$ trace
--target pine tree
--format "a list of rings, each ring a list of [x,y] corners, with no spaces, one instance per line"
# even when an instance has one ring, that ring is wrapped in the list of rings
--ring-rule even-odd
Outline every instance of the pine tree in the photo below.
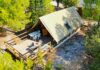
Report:
[[[28,22],[30,22],[30,20],[28,19],[30,15],[29,14],[27,11],[27,9],[26,9],[29,5],[29,0],[0,0],[0,26],[6,25],[10,27],[12,29],[18,31],[16,30],[20,30],[23,29]]]
[[[22,60],[20,61],[18,60],[14,61],[11,56],[11,55],[7,53],[3,53],[5,54],[0,55],[0,70],[20,70],[18,69],[23,70],[24,70],[24,64]]]
[[[59,2],[62,2],[66,8],[67,7],[76,6],[79,1],[80,0],[58,0],[60,1],[56,0]]]
[[[92,57],[92,62],[91,60],[88,66],[89,70],[100,70],[100,26],[98,25],[95,26],[94,26],[90,29],[91,30],[87,32],[87,36],[85,38],[84,43],[86,50],[87,54]]]
[[[40,16],[42,16],[50,13],[54,11],[54,7],[50,4],[51,0],[31,0],[30,5],[31,3],[30,8],[30,9],[32,12],[31,19],[32,17],[32,23],[34,23],[34,24],[38,22]]]
[[[100,21],[100,0],[84,0],[85,4],[83,10],[83,14],[84,18],[91,19],[95,20]]]

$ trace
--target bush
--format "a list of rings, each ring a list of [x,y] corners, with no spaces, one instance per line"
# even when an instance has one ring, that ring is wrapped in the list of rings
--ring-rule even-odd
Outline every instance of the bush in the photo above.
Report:
[[[87,32],[87,36],[85,38],[84,43],[86,50],[87,54],[88,54],[93,57],[93,59],[90,63],[92,64],[89,64],[89,69],[92,70],[100,70],[100,26],[98,25],[94,26],[93,26],[90,31]]]

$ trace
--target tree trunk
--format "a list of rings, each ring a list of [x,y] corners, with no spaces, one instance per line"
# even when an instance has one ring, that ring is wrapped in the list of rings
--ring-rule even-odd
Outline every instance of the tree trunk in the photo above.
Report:
[[[98,22],[98,26],[100,26],[100,19]]]
[[[57,10],[59,7],[59,0],[56,0],[57,4]]]

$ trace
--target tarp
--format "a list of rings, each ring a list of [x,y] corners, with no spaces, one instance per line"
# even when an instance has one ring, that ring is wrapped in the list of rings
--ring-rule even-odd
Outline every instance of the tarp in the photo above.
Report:
[[[75,30],[80,27],[83,23],[81,19],[81,18],[77,12],[75,7],[71,7],[69,8],[68,8],[58,11],[52,13],[44,16],[40,17],[40,20],[42,23],[46,28],[51,35],[57,43],[63,39]]]

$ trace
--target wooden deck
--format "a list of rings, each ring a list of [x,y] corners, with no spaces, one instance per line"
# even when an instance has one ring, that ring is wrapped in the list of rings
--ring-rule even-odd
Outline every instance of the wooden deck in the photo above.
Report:
[[[49,48],[49,44],[45,44],[42,46],[37,48],[32,50],[30,49],[32,45],[33,41],[29,39],[25,40],[20,42],[20,43],[13,45],[12,46],[9,42],[5,42],[5,44],[8,50],[16,56],[16,57],[26,59],[27,57],[33,59],[35,59],[37,56],[36,55],[38,51],[39,48],[42,50],[43,54],[43,56],[46,54]]]

